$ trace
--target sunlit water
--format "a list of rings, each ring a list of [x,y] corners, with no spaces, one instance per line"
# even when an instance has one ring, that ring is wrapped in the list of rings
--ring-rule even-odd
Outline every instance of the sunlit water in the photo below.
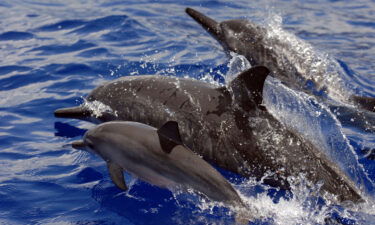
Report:
[[[92,124],[75,120],[56,119],[52,114],[55,109],[80,104],[87,93],[97,85],[121,76],[143,74],[156,74],[195,78],[222,84],[231,80],[237,72],[250,66],[242,57],[232,54],[230,61],[216,41],[183,12],[186,7],[193,7],[219,20],[245,18],[269,27],[275,26],[282,27],[277,34],[299,41],[298,47],[303,46],[326,63],[338,66],[339,79],[331,82],[343,82],[352,87],[355,93],[375,96],[375,25],[374,21],[375,5],[372,0],[350,1],[236,1],[232,3],[222,1],[156,2],[152,1],[18,0],[1,0],[0,5],[0,216],[0,223],[11,224],[227,224],[234,223],[236,214],[228,208],[208,202],[192,194],[175,193],[149,185],[127,175],[126,179],[131,191],[121,193],[110,180],[105,163],[96,156],[75,150],[68,145],[71,141],[79,139]],[[367,203],[346,207],[334,204],[316,196],[321,184],[309,184],[301,177],[290,193],[268,187],[251,179],[247,180],[225,171],[220,170],[233,184],[251,209],[258,212],[255,224],[323,224],[330,218],[345,224],[375,224],[375,207],[373,203],[375,175],[375,162],[365,158],[367,151],[361,150],[375,148],[375,137],[373,133],[351,126],[342,126],[330,111],[311,96],[289,89],[276,80],[268,78],[265,89],[265,103],[269,111],[287,126],[313,141],[355,181],[367,194]]]

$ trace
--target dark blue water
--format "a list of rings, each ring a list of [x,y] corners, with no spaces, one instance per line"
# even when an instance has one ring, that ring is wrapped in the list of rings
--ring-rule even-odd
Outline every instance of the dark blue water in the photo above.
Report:
[[[193,7],[219,20],[245,18],[263,24],[282,21],[284,30],[311,44],[317,53],[328,55],[337,61],[344,72],[342,79],[354,85],[356,93],[375,97],[375,2],[371,0],[349,1],[298,1],[294,0],[276,1],[237,1],[233,2],[217,1],[154,1],[56,0],[52,1],[36,0],[1,0],[0,5],[0,216],[0,224],[232,224],[235,216],[224,207],[206,205],[199,197],[190,195],[177,195],[139,181],[127,175],[126,179],[131,185],[130,192],[120,192],[109,179],[105,163],[95,156],[72,149],[67,143],[81,138],[86,129],[93,126],[89,123],[73,120],[56,119],[52,112],[58,108],[78,105],[89,91],[99,84],[122,76],[142,74],[156,74],[193,77],[199,79],[207,76],[224,83],[226,74],[232,65],[220,46],[206,32],[184,13],[185,7]],[[291,194],[280,192],[250,181],[238,179],[236,175],[221,171],[249,201],[265,213],[265,218],[254,222],[258,224],[324,224],[324,218],[335,218],[346,224],[375,224],[375,209],[372,203],[360,207],[348,208],[323,203],[313,197],[305,187],[296,187]],[[352,126],[347,127],[314,120],[314,127],[307,136],[335,149],[342,148],[353,150],[351,162],[337,162],[345,165],[355,161],[355,167],[364,168],[364,173],[370,181],[367,190],[373,190],[371,182],[375,182],[375,162],[365,157],[367,152],[362,150],[375,148],[375,135]],[[325,129],[338,135],[331,140],[321,139],[324,135],[311,135],[321,126],[335,128]],[[308,110],[313,106],[300,103]],[[329,121],[337,121],[330,114]],[[375,192],[369,191],[369,196],[374,196]],[[302,131],[309,128],[301,126]],[[297,94],[298,98],[305,99]]]

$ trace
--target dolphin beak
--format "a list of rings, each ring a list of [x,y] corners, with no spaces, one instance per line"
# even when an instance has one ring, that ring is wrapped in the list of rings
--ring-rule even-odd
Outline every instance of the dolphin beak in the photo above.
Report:
[[[195,10],[190,8],[186,8],[186,13],[190,16],[213,36],[218,39],[220,39],[221,33],[222,33],[221,30],[219,23],[212,19]]]
[[[88,109],[82,106],[76,106],[78,107],[73,107],[57,109],[54,113],[55,117],[62,118],[69,118],[80,119],[84,119],[90,117],[91,113],[92,112]]]
[[[71,146],[75,149],[82,150],[86,150],[86,146],[84,142],[81,140],[77,141],[75,141],[71,143]]]
[[[359,107],[360,108],[373,112],[375,112],[375,98],[370,97],[352,96],[351,95],[351,100],[355,102]]]

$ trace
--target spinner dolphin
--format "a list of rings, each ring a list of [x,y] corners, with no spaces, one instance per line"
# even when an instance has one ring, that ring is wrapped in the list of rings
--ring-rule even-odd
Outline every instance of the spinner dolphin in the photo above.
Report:
[[[189,149],[183,145],[180,135],[177,122],[171,121],[167,122],[159,129],[143,124],[137,122],[121,121],[103,123],[87,131],[82,141],[77,141],[72,143],[73,147],[79,149],[85,149],[98,155],[106,161],[111,178],[119,189],[127,190],[127,186],[124,179],[123,171],[126,171],[149,183],[153,184],[157,186],[174,190],[187,190],[192,189],[208,197],[212,200],[234,205],[245,206],[237,193],[224,177],[205,161],[195,154]]]
[[[356,202],[361,200],[361,194],[353,182],[337,165],[330,160],[315,146],[307,140],[285,127],[268,112],[262,104],[262,93],[265,80],[269,73],[267,68],[259,66],[240,73],[226,88],[191,79],[161,76],[127,76],[104,84],[94,89],[88,96],[85,103],[76,107],[59,109],[55,111],[55,117],[74,118],[104,122],[114,120],[136,121],[155,127],[161,127],[167,120],[179,121],[181,136],[183,143],[206,160],[228,170],[242,175],[246,177],[255,177],[267,184],[283,188],[289,188],[288,177],[304,174],[308,180],[314,182],[323,181],[322,192],[328,192],[336,195],[340,201],[348,200]],[[95,110],[97,104],[102,104],[103,111],[99,112]]]
[[[325,101],[331,109],[344,124],[351,124],[348,118],[357,121],[362,120],[366,120],[365,124],[354,123],[353,125],[361,125],[365,130],[375,131],[375,98],[371,97],[363,97],[350,94],[352,92],[340,80],[339,76],[333,72],[330,72],[326,64],[318,58],[312,59],[314,53],[305,54],[297,48],[290,45],[291,39],[277,37],[271,29],[267,29],[244,19],[237,19],[218,22],[191,8],[187,8],[186,12],[220,43],[227,52],[231,51],[244,56],[253,65],[264,65],[272,71],[274,75],[286,85],[294,89],[301,90],[313,94],[318,98]],[[348,104],[354,105],[364,111],[353,110],[351,107],[344,106]],[[322,97],[327,95],[330,99]],[[313,88],[306,88],[313,85]],[[350,115],[346,114],[351,111]],[[343,117],[342,111],[345,115]]]

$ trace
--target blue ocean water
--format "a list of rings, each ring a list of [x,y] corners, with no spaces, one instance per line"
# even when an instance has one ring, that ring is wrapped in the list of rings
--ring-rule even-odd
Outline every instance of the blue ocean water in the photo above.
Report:
[[[196,196],[176,195],[170,192],[136,180],[128,175],[126,178],[131,187],[129,192],[120,192],[110,181],[105,163],[96,156],[72,149],[67,143],[81,138],[86,129],[94,125],[82,121],[58,119],[53,116],[54,109],[80,104],[87,93],[99,84],[122,76],[142,74],[156,74],[176,76],[186,76],[199,79],[207,76],[224,83],[226,73],[231,70],[232,65],[219,44],[183,12],[186,6],[195,8],[220,21],[235,18],[244,18],[262,24],[282,21],[283,30],[296,36],[312,46],[316,52],[327,54],[337,61],[344,72],[342,79],[353,84],[356,93],[375,97],[375,4],[374,0],[344,1],[323,0],[311,1],[294,0],[276,1],[165,1],[144,0],[139,1],[71,0],[1,0],[0,6],[0,224],[229,224],[234,223],[234,216],[224,207],[208,207]],[[324,224],[324,219],[328,217],[335,218],[345,224],[375,224],[375,209],[373,204],[354,210],[339,206],[328,206],[318,200],[302,196],[314,191],[296,187],[293,193],[295,197],[287,198],[286,194],[242,179],[233,174],[220,170],[245,195],[260,209],[268,213],[267,218],[253,222],[257,224]],[[367,152],[361,149],[375,149],[375,137],[373,133],[351,126],[335,126],[336,119],[327,114],[330,119],[310,123],[315,125],[308,137],[333,148],[345,148],[353,151],[354,166],[363,168],[370,181],[375,182],[375,162],[365,157]],[[314,131],[322,127],[338,135],[329,140],[323,139]],[[308,110],[315,104],[300,104]],[[374,196],[370,182],[368,195]],[[336,159],[338,164],[353,164]],[[274,109],[282,109],[284,105],[275,105]],[[305,131],[311,126],[295,128]],[[287,122],[289,118],[285,116],[279,117]],[[301,113],[305,119],[309,115]]]

